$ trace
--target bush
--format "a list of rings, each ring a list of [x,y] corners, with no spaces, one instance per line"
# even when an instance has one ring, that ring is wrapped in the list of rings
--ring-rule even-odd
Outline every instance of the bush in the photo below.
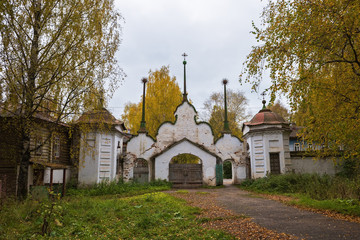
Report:
[[[276,193],[297,193],[304,194],[313,199],[321,200],[330,199],[360,199],[360,179],[351,179],[339,176],[334,176],[314,174],[302,174],[288,173],[290,174],[276,175],[271,175],[264,178],[244,181],[241,186],[247,189],[261,192]]]
[[[229,161],[225,161],[223,164],[223,178],[226,179],[232,179],[232,163]]]

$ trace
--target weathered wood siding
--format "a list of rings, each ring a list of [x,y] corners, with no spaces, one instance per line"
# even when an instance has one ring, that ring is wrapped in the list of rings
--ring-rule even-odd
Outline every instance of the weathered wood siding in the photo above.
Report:
[[[14,195],[16,192],[16,181],[17,161],[19,160],[21,151],[21,144],[19,134],[16,130],[16,124],[10,121],[9,122],[9,118],[4,118],[0,117],[0,169],[1,193],[1,198],[11,195]]]

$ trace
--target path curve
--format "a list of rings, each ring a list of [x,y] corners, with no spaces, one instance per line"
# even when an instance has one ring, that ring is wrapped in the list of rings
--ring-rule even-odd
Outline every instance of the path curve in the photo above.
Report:
[[[273,200],[255,197],[249,192],[241,190],[235,186],[231,185],[225,185],[225,187],[217,190],[218,195],[217,200],[222,207],[234,211],[235,213],[242,214],[252,217],[254,222],[266,228],[274,230],[278,232],[282,232],[306,239],[360,239],[360,223],[346,222],[347,221],[333,219],[320,214],[295,208]]]

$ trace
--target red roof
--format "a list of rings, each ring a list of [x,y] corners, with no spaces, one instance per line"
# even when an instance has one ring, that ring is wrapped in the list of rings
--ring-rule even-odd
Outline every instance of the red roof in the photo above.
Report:
[[[274,112],[273,112],[269,109],[266,108],[261,110],[251,119],[252,120],[243,124],[246,125],[251,126],[265,124],[269,125],[273,125],[287,123],[281,116]]]

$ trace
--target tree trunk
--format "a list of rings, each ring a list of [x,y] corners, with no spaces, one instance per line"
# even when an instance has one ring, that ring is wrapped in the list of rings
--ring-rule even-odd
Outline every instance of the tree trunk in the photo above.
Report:
[[[29,172],[28,174],[30,159],[30,138],[29,134],[23,134],[22,137],[22,144],[23,148],[21,158],[19,165],[18,178],[18,187],[17,196],[19,200],[23,200],[27,197],[28,193],[28,178]]]
[[[38,69],[38,62],[39,46],[40,32],[41,10],[41,0],[32,0],[33,7],[30,9],[33,9],[34,22],[33,25],[33,37],[31,46],[30,65],[27,71],[28,78],[25,86],[24,97],[25,101],[23,103],[24,106],[22,107],[23,111],[20,112],[20,122],[22,130],[22,154],[19,165],[18,180],[18,191],[17,195],[19,199],[26,199],[28,192],[28,169],[30,162],[31,155],[30,154],[30,138],[31,130],[32,126],[33,116],[37,109],[34,109],[34,105],[36,86],[36,80]]]

